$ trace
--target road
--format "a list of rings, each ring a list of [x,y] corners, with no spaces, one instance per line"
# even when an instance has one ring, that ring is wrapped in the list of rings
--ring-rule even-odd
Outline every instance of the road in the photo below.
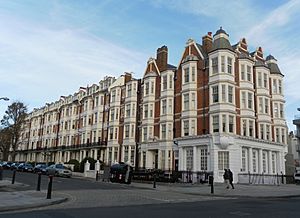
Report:
[[[54,194],[68,196],[69,200],[65,203],[32,210],[13,212],[9,212],[0,214],[0,218],[31,217],[45,218],[52,217],[58,218],[63,217],[139,217],[147,218],[150,217],[170,217],[174,218],[179,217],[300,217],[299,198],[269,199],[245,199],[214,197],[206,196],[190,195],[181,193],[159,192],[149,187],[143,189],[125,185],[98,182],[91,180],[72,178],[55,178],[53,186]],[[18,173],[15,181],[30,184],[26,189],[35,189],[36,185],[37,175],[25,173]],[[43,175],[42,184],[42,188],[46,190],[47,184],[47,177]],[[11,177],[11,172],[6,171],[4,177]]]

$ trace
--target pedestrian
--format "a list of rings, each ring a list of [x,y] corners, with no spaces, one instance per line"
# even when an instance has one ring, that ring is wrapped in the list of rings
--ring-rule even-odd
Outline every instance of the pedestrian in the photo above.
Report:
[[[233,189],[234,189],[233,180],[233,174],[231,170],[229,168],[228,170],[229,178],[229,182],[232,188]],[[228,187],[229,187],[229,186],[228,185]]]
[[[224,173],[223,176],[225,185],[226,183],[226,188],[229,189],[229,173],[227,169],[224,169]]]

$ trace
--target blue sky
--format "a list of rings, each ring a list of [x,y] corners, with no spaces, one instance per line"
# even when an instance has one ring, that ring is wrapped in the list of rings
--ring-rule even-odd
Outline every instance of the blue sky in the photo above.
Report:
[[[266,57],[270,53],[276,57],[281,70],[285,76],[286,118],[291,131],[294,127],[291,122],[297,112],[296,108],[300,106],[300,87],[297,83],[300,79],[300,45],[299,41],[300,0],[282,0],[265,1],[257,0],[212,0],[208,1],[194,0],[100,0],[0,0],[0,97],[6,96],[13,100],[19,100],[25,102],[30,110],[36,107],[42,107],[46,103],[58,100],[61,95],[69,95],[77,91],[79,87],[98,83],[105,75],[120,76],[124,71],[133,72],[135,77],[142,77],[148,57],[154,57],[157,48],[163,45],[167,45],[169,50],[169,60],[171,64],[177,65],[181,56],[187,40],[192,38],[201,43],[201,37],[210,31],[214,33],[221,25],[230,36],[230,41],[233,45],[245,36],[251,50],[261,46]],[[0,101],[0,117],[11,102]]]

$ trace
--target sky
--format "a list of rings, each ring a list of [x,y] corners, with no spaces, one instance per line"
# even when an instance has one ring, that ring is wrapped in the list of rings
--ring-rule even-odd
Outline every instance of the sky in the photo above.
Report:
[[[10,101],[0,101],[0,119],[4,114],[6,107],[14,101],[23,101],[28,107],[29,111],[60,99],[60,95],[70,95],[78,91],[79,87],[96,84],[107,75],[118,77],[125,72],[133,72],[134,77],[141,78],[145,70],[147,60],[156,55],[156,49],[164,45],[168,46],[169,54],[169,62],[177,67],[186,43],[190,37],[201,44],[202,38],[207,32],[216,32],[221,26],[229,35],[231,44],[235,44],[242,38],[246,38],[250,51],[254,51],[257,47],[261,46],[265,57],[271,54],[278,60],[278,64],[284,76],[284,89],[286,101],[285,115],[290,132],[296,128],[291,124],[300,106],[300,43],[298,42],[300,34],[299,22],[300,18],[300,0],[186,0],[33,0],[0,0],[0,97],[9,97]]]

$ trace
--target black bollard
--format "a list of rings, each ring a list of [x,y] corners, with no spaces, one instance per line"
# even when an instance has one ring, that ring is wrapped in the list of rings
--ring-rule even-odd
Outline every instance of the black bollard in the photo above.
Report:
[[[47,199],[51,199],[52,186],[53,176],[51,175],[49,175],[49,180],[47,194]]]
[[[154,173],[153,178],[153,188],[156,188],[156,173]]]
[[[16,170],[13,171],[12,184],[16,183],[15,182]]]
[[[211,194],[214,194],[214,179],[212,175],[209,175],[208,180],[209,178],[209,183],[211,186]]]
[[[40,191],[41,183],[41,172],[38,172],[38,179],[36,191]]]
[[[3,180],[3,169],[1,165],[0,168],[0,181]]]
[[[96,176],[96,181],[100,180],[99,179],[99,171],[97,169]]]

